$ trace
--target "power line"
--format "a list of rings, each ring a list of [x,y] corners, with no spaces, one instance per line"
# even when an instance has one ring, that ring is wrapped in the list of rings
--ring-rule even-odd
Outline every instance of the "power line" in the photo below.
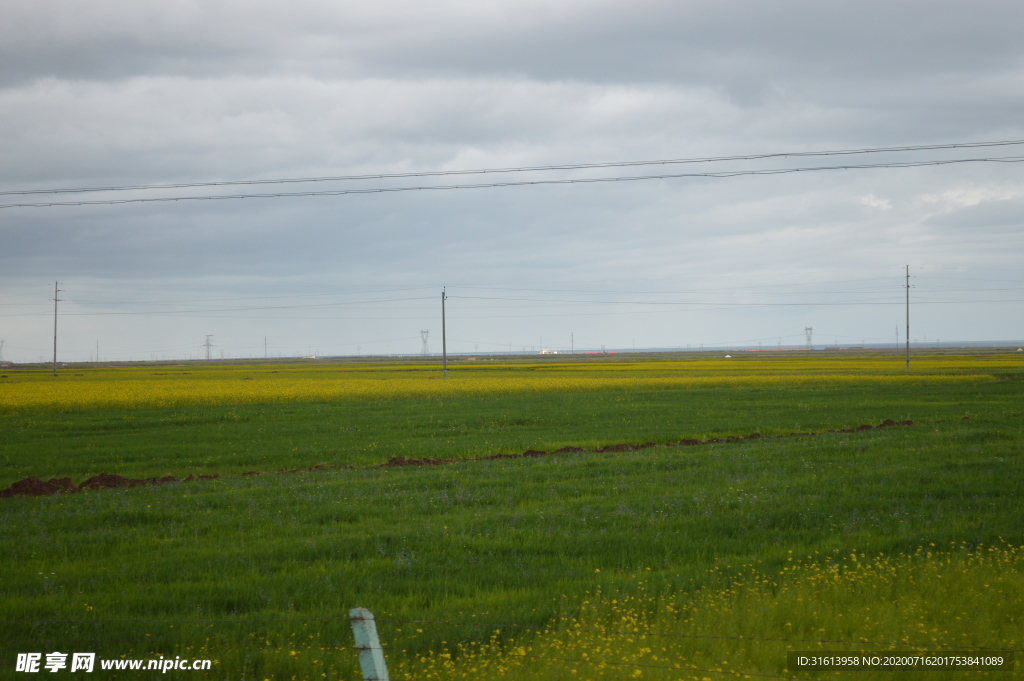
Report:
[[[674,306],[682,305],[689,306],[715,305],[745,307],[752,306],[767,306],[771,307],[784,306],[845,305],[876,304],[886,304],[887,300],[864,300],[821,302],[759,302],[689,301],[685,300],[669,301],[611,300],[562,299],[542,298],[508,297],[462,296],[449,296],[449,298],[458,299],[494,301],[529,302],[555,303],[562,304],[637,305]],[[888,292],[891,298],[893,293]]]
[[[432,297],[411,297],[395,299],[365,300],[285,305],[211,308],[186,309],[178,310],[126,311],[84,312],[64,313],[71,316],[111,316],[134,315],[168,315],[202,313],[212,313],[261,310],[280,310],[337,307],[341,306],[374,304],[432,299]],[[35,314],[21,314],[5,315],[10,317],[31,316],[39,316],[39,312]]]
[[[346,296],[424,290],[433,290],[429,286],[420,286],[418,287],[387,288],[372,290],[345,292],[312,293],[266,296],[242,296],[222,298],[201,298],[153,301],[153,304],[172,304],[245,300],[267,300],[301,298],[317,298],[331,296]],[[135,301],[111,301],[79,299],[69,301],[81,304],[135,304]],[[34,303],[14,303],[10,304],[0,303],[0,305],[28,305]]]
[[[614,300],[529,297],[447,296],[454,299],[530,303],[530,305],[504,305],[501,310],[524,307],[535,310],[537,303],[547,306],[584,305],[688,306],[747,307],[796,307],[830,305],[896,305],[894,294],[882,299],[787,302],[762,302],[755,300],[732,302],[725,300]],[[289,310],[354,306],[407,301],[430,300],[430,296],[408,298],[375,300],[339,301],[334,302],[285,305],[184,309],[170,310],[150,310],[66,312],[64,316],[113,316],[197,314],[268,310]],[[1004,303],[1022,302],[1022,299],[1006,298],[978,299],[921,297],[918,302],[925,304]],[[80,305],[93,304],[122,305],[154,305],[169,304],[161,301],[89,301],[69,300]],[[940,289],[929,291],[937,293],[1017,292],[1023,288],[1001,289]],[[809,295],[800,291],[770,293],[751,291],[737,291],[736,296],[751,297]],[[891,293],[883,290],[867,291],[837,291],[823,292],[831,296],[873,293]],[[45,312],[8,313],[5,317],[32,317],[49,315]],[[634,292],[596,291],[594,293],[632,293],[676,295],[680,292]],[[392,311],[402,310],[423,311],[418,307],[397,308],[388,307]],[[17,305],[40,308],[43,302],[17,304]],[[473,310],[481,308],[467,307],[462,310]],[[570,291],[580,293],[589,293],[582,291]]]
[[[902,306],[905,302],[895,299],[891,301],[832,301],[791,303],[727,302],[673,302],[653,303],[618,301],[591,301],[600,304],[622,304],[642,306],[655,306],[659,309],[617,311],[613,312],[577,312],[567,311],[527,314],[487,314],[481,315],[460,313],[456,315],[458,319],[523,319],[549,317],[587,317],[650,314],[663,314],[667,312],[684,312],[698,310],[703,312],[759,308],[784,307],[838,307],[861,306]],[[65,317],[179,315],[197,318],[232,319],[335,320],[366,320],[370,321],[407,320],[411,317],[370,317],[326,316],[308,317],[280,316],[245,316],[217,314],[211,317],[205,317],[210,313],[223,311],[215,310],[177,310],[171,311],[72,312],[65,312]],[[1024,303],[1024,299],[988,299],[952,300],[918,300],[915,304],[922,305]],[[11,314],[4,317],[42,317],[50,314],[41,312]],[[429,311],[416,308],[421,314],[414,319],[429,319]],[[293,309],[306,306],[285,307],[280,306],[269,308],[242,308],[255,310],[266,309]],[[589,301],[563,301],[567,304],[575,302],[584,303]],[[541,300],[537,302],[553,302]]]
[[[0,191],[0,196],[147,190],[152,189],[172,189],[223,186],[242,186],[316,182],[449,176],[609,168],[655,165],[690,164],[745,160],[760,160],[776,158],[816,157],[865,154],[1011,146],[1024,144],[1024,140],[1004,140],[1006,141],[957,143],[799,152],[787,152],[695,158],[611,162],[582,164],[568,164],[481,169],[329,176],[317,176],[302,178],[284,178],[260,180],[239,180],[96,187],[52,188],[45,189]]]
[[[379,187],[352,189],[272,193],[158,197],[73,201],[0,204],[0,209],[13,208],[34,208],[64,206],[112,205],[140,203],[227,200],[262,198],[278,198],[390,193],[417,191],[495,188],[518,186],[560,185],[640,181],[689,178],[713,178],[722,179],[745,176],[779,175],[823,171],[938,166],[968,163],[1013,163],[1024,162],[1024,157],[1014,156],[883,163],[767,169],[724,171],[696,173],[668,173],[652,175],[537,180],[445,185],[429,185],[398,187]]]
[[[649,291],[645,290],[615,289],[577,289],[541,288],[532,287],[527,288],[508,285],[499,286],[464,285],[459,288],[478,290],[551,292],[568,293],[629,294],[677,295],[688,291],[659,290]],[[880,277],[817,281],[812,283],[818,288],[832,284],[860,282],[893,282],[897,280],[902,281],[902,276],[898,277]],[[700,286],[698,290],[702,292],[712,291],[725,292],[733,291],[748,292],[753,290],[749,287],[712,287]],[[801,285],[792,283],[763,284],[759,283],[755,291],[762,291],[767,288],[791,287]],[[780,292],[776,295],[791,295],[794,293]],[[882,290],[891,291],[891,287]],[[865,292],[861,290],[854,292]]]
[[[689,290],[594,289],[569,288],[532,288],[509,286],[485,286],[468,284],[459,288],[482,291],[517,291],[548,294],[602,295],[606,296],[625,295],[678,296],[696,293],[705,294],[711,292],[728,295],[761,297],[776,296],[801,296],[809,294],[808,290],[784,291],[772,291],[764,289],[799,286],[791,283],[759,284],[755,290],[749,287],[728,287],[712,288],[703,286]],[[243,296],[142,301],[138,300],[99,300],[84,298],[66,299],[71,303],[82,305],[146,305],[157,306],[188,303],[309,298],[353,296],[380,293],[427,290],[434,287],[419,286],[400,288],[387,288],[363,291],[297,294],[272,296]],[[815,293],[831,295],[858,295],[892,292],[893,286],[861,288],[831,289],[821,288],[832,284],[859,282],[895,282],[896,277],[836,280],[815,282]],[[926,293],[1018,292],[1024,290],[1020,287],[975,288],[941,288],[927,287],[920,290]],[[283,308],[315,306],[353,305],[410,300],[426,300],[430,297],[375,300],[354,300],[279,306]],[[554,298],[507,298],[483,296],[448,296],[489,300],[515,300],[558,303],[579,302],[605,302],[596,300],[562,300]],[[42,301],[28,302],[0,302],[0,307],[41,307]],[[164,313],[201,311],[217,311],[217,308],[198,308],[194,310],[168,311]],[[686,304],[681,301],[656,303],[652,301],[642,301],[637,304]],[[973,281],[966,279],[931,277],[940,281]],[[226,310],[265,309],[261,307],[219,308]],[[1002,283],[1018,283],[1012,280],[990,280]],[[630,301],[611,301],[617,304]],[[933,298],[934,302],[948,302]],[[902,289],[902,275],[899,282]]]
[[[586,289],[540,288],[529,288],[510,286],[484,286],[468,284],[458,288],[485,291],[522,291],[538,293],[555,293],[617,295],[681,295],[712,292],[764,296],[784,296],[805,295],[807,291],[771,291],[766,289],[798,286],[791,283],[759,284],[755,290],[748,287],[701,287],[689,290]],[[427,290],[434,288],[427,286],[390,288],[362,291],[296,294],[277,296],[245,296],[162,300],[146,301],[146,305],[162,305],[252,300],[269,300],[303,298],[316,298],[328,296],[349,296]],[[820,288],[833,284],[857,282],[893,282],[897,277],[832,280],[815,282],[816,290],[832,295],[848,293],[855,294],[890,292],[893,287],[832,290]],[[84,298],[75,298],[68,301],[81,305],[138,305],[140,300],[99,300]],[[926,289],[932,291],[964,292],[969,291],[1003,291],[1024,290],[1019,288],[997,289]],[[40,301],[11,303],[0,302],[0,307],[40,306]],[[361,303],[365,301],[345,301],[337,304]]]

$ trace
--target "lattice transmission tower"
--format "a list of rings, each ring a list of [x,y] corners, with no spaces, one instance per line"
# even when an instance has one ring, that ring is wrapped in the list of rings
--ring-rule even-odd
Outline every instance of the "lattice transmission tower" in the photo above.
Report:
[[[429,335],[429,330],[421,330],[421,337],[422,341],[421,350],[421,355],[426,356],[430,354],[428,341]]]

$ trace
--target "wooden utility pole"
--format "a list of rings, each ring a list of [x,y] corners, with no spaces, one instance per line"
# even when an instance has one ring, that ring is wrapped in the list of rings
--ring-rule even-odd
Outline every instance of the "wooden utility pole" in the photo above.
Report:
[[[57,361],[57,304],[59,299],[58,296],[59,291],[58,286],[58,282],[55,281],[54,310],[54,332],[53,355],[53,375],[58,376]]]
[[[906,368],[910,368],[910,346],[909,323],[909,264],[906,267],[906,344]]]
[[[443,366],[443,377],[447,379],[447,366],[446,343],[446,332],[445,309],[446,293],[443,287],[441,300],[442,304],[442,344]]]

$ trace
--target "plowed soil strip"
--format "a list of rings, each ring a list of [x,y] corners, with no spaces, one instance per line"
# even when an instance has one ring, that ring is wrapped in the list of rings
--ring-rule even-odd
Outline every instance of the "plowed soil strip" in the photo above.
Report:
[[[852,433],[886,427],[915,425],[911,420],[897,421],[887,419],[877,426],[867,425],[835,430],[827,430],[820,433],[791,433],[787,435],[763,436],[758,432],[743,436],[729,436],[724,439],[712,438],[705,440],[685,439],[672,443],[616,444],[594,449],[587,449],[569,446],[552,451],[536,450],[527,450],[520,454],[498,454],[467,459],[412,459],[401,456],[390,457],[385,463],[375,465],[368,468],[385,468],[445,465],[459,463],[506,459],[531,458],[560,454],[629,452],[655,447],[697,446],[724,443],[731,443],[768,438],[806,437],[831,433]],[[58,478],[52,477],[46,481],[31,477],[15,482],[9,487],[0,491],[0,498],[19,496],[46,496],[63,493],[73,493],[89,490],[125,488],[147,485],[156,485],[214,479],[222,477],[218,474],[206,475],[189,475],[182,479],[171,475],[140,479],[127,478],[114,474],[103,473],[89,478],[75,486],[69,477]],[[318,464],[309,468],[281,469],[274,474],[288,474],[343,469],[355,469],[355,467],[324,464]],[[256,471],[247,471],[241,476],[258,476],[263,473]]]

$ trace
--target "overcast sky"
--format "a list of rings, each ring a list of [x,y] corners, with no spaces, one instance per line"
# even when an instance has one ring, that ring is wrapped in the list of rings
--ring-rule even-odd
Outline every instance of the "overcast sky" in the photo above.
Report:
[[[1024,139],[1024,4],[1017,2],[600,2],[348,2],[0,0],[0,190],[12,191],[502,168]],[[37,361],[52,355],[53,283],[60,280],[60,359],[101,360],[198,357],[209,333],[215,357],[264,356],[304,354],[418,353],[426,329],[432,353],[440,350],[440,291],[447,285],[450,352],[567,349],[803,344],[805,327],[813,327],[815,345],[895,341],[903,338],[903,266],[911,266],[912,338],[921,341],[1024,339],[1024,163],[972,163],[941,166],[342,195],[0,209],[0,336],[4,360]],[[562,171],[0,197],[0,204],[426,186],[1024,155],[1023,146]]]

